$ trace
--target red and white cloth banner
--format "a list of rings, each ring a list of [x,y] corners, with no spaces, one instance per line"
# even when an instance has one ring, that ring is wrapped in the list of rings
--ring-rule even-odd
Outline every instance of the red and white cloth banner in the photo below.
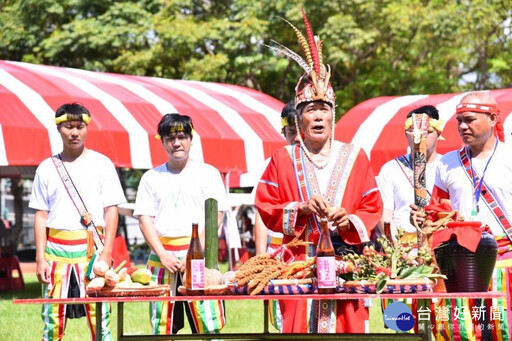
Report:
[[[148,169],[164,162],[167,158],[160,141],[154,138],[157,132],[157,125],[163,114],[177,112],[192,117],[195,129],[191,153],[192,157],[213,165],[222,173],[230,175],[230,186],[235,187],[253,186],[264,168],[264,160],[286,143],[280,133],[280,112],[284,104],[270,96],[248,88],[226,84],[166,79],[87,71],[76,69],[0,60],[0,166],[36,166],[45,158],[61,151],[62,143],[53,120],[55,109],[64,103],[75,102],[81,103],[91,111],[92,119],[89,128],[87,146],[106,155],[119,167]]]
[[[424,105],[434,105],[439,111],[440,118],[445,124],[442,136],[446,139],[438,141],[437,151],[442,154],[458,149],[463,145],[458,132],[455,114],[457,105],[464,94],[459,92],[453,94],[423,95],[414,95],[394,97],[379,97],[364,101],[351,109],[337,122],[335,134],[337,140],[357,144],[365,150],[377,175],[384,163],[407,152],[408,146],[404,130],[405,119],[409,111]],[[501,89],[489,91],[497,100],[505,132],[505,139],[506,143],[512,143],[512,119],[510,114],[512,110],[512,89]]]

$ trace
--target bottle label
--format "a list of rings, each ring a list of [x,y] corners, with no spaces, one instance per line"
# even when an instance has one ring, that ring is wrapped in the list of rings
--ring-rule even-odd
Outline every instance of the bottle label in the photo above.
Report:
[[[336,288],[336,278],[335,259],[334,255],[327,257],[317,257],[317,272],[318,288]]]
[[[191,270],[191,289],[193,290],[197,290],[204,289],[205,277],[205,260],[203,259],[192,259],[190,268]]]

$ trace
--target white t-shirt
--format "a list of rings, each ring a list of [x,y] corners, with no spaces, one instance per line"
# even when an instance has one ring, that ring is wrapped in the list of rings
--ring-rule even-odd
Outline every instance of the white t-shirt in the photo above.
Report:
[[[104,226],[104,208],[126,202],[123,190],[120,183],[118,175],[112,162],[105,156],[95,151],[89,149],[81,156],[73,162],[63,162],[89,213],[91,213],[96,226]],[[80,223],[81,218],[67,191],[51,158],[46,158],[39,166],[36,171],[29,206],[35,210],[48,211],[47,227],[63,230],[75,230],[84,229],[84,225]]]
[[[154,217],[154,225],[159,236],[170,237],[179,237],[190,236],[192,231],[192,223],[198,222],[200,231],[204,230],[205,212],[205,200],[212,197],[218,201],[218,211],[225,211],[229,210],[225,189],[220,174],[217,169],[210,165],[198,161],[190,160],[189,164],[179,173],[175,174],[168,171],[166,163],[147,171],[142,177],[138,189],[134,212],[135,217],[145,215]]]
[[[403,228],[405,232],[416,232],[415,227],[410,222],[410,204],[414,203],[414,190],[412,182],[413,170],[407,166],[407,168],[396,158],[385,163],[380,172],[377,178],[378,185],[383,202],[384,209],[389,210],[393,212],[393,225]],[[427,163],[426,170],[426,180],[427,190],[432,193],[435,181],[436,168],[440,161],[442,155],[437,155],[436,159],[432,163]],[[410,166],[410,155],[404,155]]]
[[[452,208],[459,211],[467,221],[471,219],[471,212],[473,208],[473,185],[472,181],[462,166],[459,156],[459,151],[454,151],[445,155],[441,160],[436,175],[435,184],[441,189],[449,193]],[[512,151],[510,147],[503,143],[499,143],[495,153],[490,162],[484,177],[484,183],[497,201],[509,221],[512,219]],[[495,235],[503,235],[504,233],[500,225],[485,202],[482,196],[479,201],[480,212],[474,220],[482,221],[484,223],[488,224]],[[474,169],[480,177],[482,174],[488,159],[474,159],[472,160]]]

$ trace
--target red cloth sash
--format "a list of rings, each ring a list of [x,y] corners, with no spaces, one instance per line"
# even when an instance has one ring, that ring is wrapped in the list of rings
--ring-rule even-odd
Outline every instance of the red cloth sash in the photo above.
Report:
[[[436,231],[433,235],[432,248],[436,247],[442,243],[449,241],[452,236],[454,235],[459,245],[460,245],[472,252],[475,252],[481,240],[481,236],[483,232],[490,232],[489,226],[481,227],[482,222],[474,221],[454,221],[447,224],[448,228]]]

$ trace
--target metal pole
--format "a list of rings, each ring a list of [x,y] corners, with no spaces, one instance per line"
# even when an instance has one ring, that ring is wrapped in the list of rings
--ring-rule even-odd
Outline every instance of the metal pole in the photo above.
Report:
[[[218,269],[218,205],[217,200],[210,198],[205,201],[205,267],[212,269]]]

